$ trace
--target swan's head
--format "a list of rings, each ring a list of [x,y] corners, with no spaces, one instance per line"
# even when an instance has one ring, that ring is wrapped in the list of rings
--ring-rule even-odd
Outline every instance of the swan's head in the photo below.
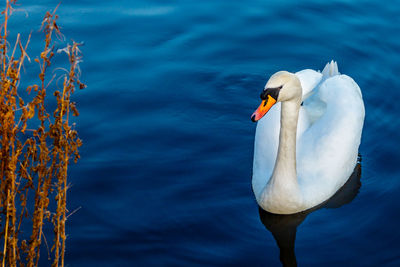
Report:
[[[260,96],[262,100],[261,104],[253,114],[252,113],[251,119],[255,122],[261,119],[269,110],[274,104],[278,102],[291,101],[296,101],[300,106],[302,95],[302,90],[301,86],[300,81],[295,74],[285,71],[279,71],[271,76],[266,85]]]

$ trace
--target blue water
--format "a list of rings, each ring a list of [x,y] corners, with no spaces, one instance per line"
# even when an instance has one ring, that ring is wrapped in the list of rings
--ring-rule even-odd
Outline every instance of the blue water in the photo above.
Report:
[[[400,217],[399,140],[400,92],[397,78],[400,72],[400,1],[271,1],[87,1],[63,1],[59,9],[59,23],[66,38],[86,42],[83,48],[82,79],[89,87],[76,93],[74,98],[80,111],[77,127],[84,144],[81,150],[81,160],[70,168],[69,211],[80,209],[69,217],[67,224],[68,237],[66,259],[69,266],[217,266],[227,265],[248,266],[280,266],[280,250],[272,234],[262,222],[251,188],[252,161],[255,124],[250,121],[250,116],[259,103],[259,94],[269,76],[279,70],[297,71],[305,68],[320,69],[331,59],[338,61],[339,71],[353,77],[362,89],[366,114],[361,146],[361,189],[351,202],[334,209],[322,208],[307,215],[297,227],[294,253],[299,266],[400,266],[400,232],[398,228]],[[31,48],[32,56],[41,47],[38,29],[44,12],[56,6],[58,1],[36,1],[20,0],[21,7],[30,15],[21,12],[15,13],[10,27],[26,36],[33,29]],[[48,264],[44,255],[42,265]]]

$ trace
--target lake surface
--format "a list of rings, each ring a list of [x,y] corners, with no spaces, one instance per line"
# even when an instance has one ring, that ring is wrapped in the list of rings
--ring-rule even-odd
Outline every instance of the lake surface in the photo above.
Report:
[[[84,144],[81,150],[81,160],[70,168],[69,211],[80,208],[67,222],[68,237],[66,259],[68,266],[280,266],[279,249],[273,236],[260,219],[260,213],[251,189],[252,162],[255,125],[249,117],[259,104],[259,94],[270,75],[279,70],[297,71],[305,68],[320,69],[331,59],[338,61],[339,71],[352,77],[361,86],[366,110],[366,115],[361,145],[361,187],[352,202],[335,209],[322,208],[309,214],[297,227],[295,251],[298,266],[400,266],[400,173],[399,168],[400,90],[398,80],[400,69],[400,1],[308,1],[92,1],[81,1],[63,1],[59,9],[59,23],[66,38],[86,42],[83,48],[82,79],[88,86],[85,90],[77,91],[74,97],[81,115],[77,118],[77,127]],[[34,29],[31,46],[32,56],[42,46],[37,30],[44,12],[55,7],[59,1],[36,1],[20,0],[21,7],[30,15],[18,11],[13,18],[10,28],[25,35]],[[46,256],[41,256],[42,266],[46,266]]]

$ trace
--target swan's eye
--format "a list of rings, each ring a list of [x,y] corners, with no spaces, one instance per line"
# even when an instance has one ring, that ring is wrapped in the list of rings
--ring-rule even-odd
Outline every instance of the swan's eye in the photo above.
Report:
[[[263,100],[267,99],[268,94],[276,100],[278,99],[278,97],[280,90],[283,86],[283,85],[278,87],[272,88],[265,88],[260,95],[260,98]]]

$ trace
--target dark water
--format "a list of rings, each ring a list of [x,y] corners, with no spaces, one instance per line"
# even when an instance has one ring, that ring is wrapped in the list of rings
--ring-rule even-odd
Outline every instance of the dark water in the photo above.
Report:
[[[273,236],[262,222],[251,188],[252,161],[255,124],[250,121],[250,115],[259,103],[259,94],[269,75],[279,70],[297,71],[305,68],[322,69],[328,60],[337,59],[340,71],[353,77],[362,89],[366,110],[366,116],[360,151],[362,155],[361,188],[352,202],[335,209],[322,208],[307,215],[297,227],[295,251],[298,266],[400,266],[399,222],[400,218],[399,139],[400,92],[397,79],[400,72],[400,1],[256,1],[88,1],[63,1],[59,9],[60,23],[67,38],[85,42],[81,76],[89,88],[74,95],[81,114],[77,121],[78,129],[84,142],[79,163],[70,168],[69,210],[82,208],[69,218],[67,226],[68,238],[66,260],[69,266],[198,266],[232,265],[245,266],[280,266],[279,249]],[[20,4],[29,14],[28,19],[23,12],[16,13],[11,25],[25,35],[33,28],[32,51],[39,50],[37,30],[44,11],[55,6],[59,1],[34,1],[20,0]]]

